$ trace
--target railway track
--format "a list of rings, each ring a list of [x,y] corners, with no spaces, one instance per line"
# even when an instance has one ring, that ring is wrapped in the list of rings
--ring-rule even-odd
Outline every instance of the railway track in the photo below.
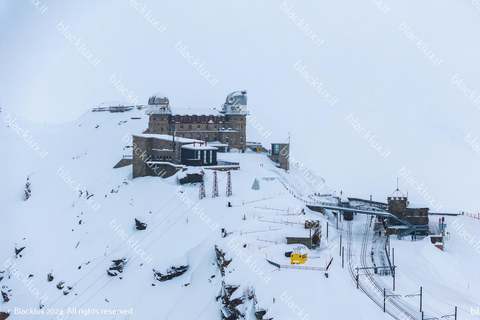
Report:
[[[376,281],[369,269],[363,269],[363,276],[367,277],[370,288],[368,288],[364,281],[358,280],[358,287],[363,292],[376,304],[383,310],[383,294],[384,288],[379,285]],[[396,301],[392,299],[388,299],[386,309],[385,307],[385,312],[395,319],[399,320],[410,319],[416,320],[419,318],[404,308]],[[373,216],[369,215],[366,221],[361,247],[360,258],[360,264],[362,268],[367,268],[367,249],[371,228],[370,222]],[[353,264],[353,258],[352,245],[353,241],[352,236],[352,224],[350,221],[347,228],[347,243],[348,265],[349,272],[355,282],[357,281],[356,276],[356,268],[359,266]]]

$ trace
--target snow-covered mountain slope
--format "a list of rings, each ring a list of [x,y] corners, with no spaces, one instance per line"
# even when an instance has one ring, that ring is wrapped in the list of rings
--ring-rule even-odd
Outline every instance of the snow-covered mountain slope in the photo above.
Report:
[[[358,215],[353,222],[341,222],[337,231],[322,214],[307,210],[304,201],[314,189],[307,178],[295,169],[288,173],[276,168],[265,154],[237,153],[220,154],[219,159],[240,162],[241,170],[232,172],[233,196],[226,198],[226,172],[218,172],[220,197],[212,198],[212,170],[206,170],[205,181],[207,197],[199,201],[197,185],[179,186],[176,176],[166,179],[147,177],[132,180],[131,166],[114,169],[116,163],[131,152],[126,143],[131,134],[142,133],[148,120],[137,110],[123,113],[88,113],[76,121],[59,125],[47,125],[25,121],[11,114],[3,114],[0,130],[2,155],[0,200],[1,206],[0,265],[1,289],[10,301],[0,303],[0,311],[12,310],[11,319],[220,319],[222,299],[217,299],[227,285],[238,286],[229,299],[244,298],[244,303],[237,308],[249,319],[255,319],[254,311],[267,310],[264,319],[391,319],[356,286],[348,271],[348,263],[342,268],[339,243],[341,234],[346,248],[348,224],[352,226],[352,266],[360,259],[364,227],[367,217]],[[453,227],[444,252],[436,249],[427,238],[416,242],[392,240],[392,246],[396,248],[397,290],[403,294],[413,293],[420,284],[426,290],[425,303],[436,312],[444,314],[452,309],[444,304],[457,305],[462,319],[474,318],[466,313],[480,304],[480,281],[474,269],[480,262],[480,253]],[[321,220],[323,237],[320,249],[310,251],[306,267],[323,268],[333,258],[327,278],[324,271],[279,269],[265,259],[284,266],[290,263],[284,254],[298,245],[286,245],[285,236],[306,236],[309,232],[302,226],[305,219]],[[464,217],[448,217],[449,226],[460,223],[469,234],[480,234],[480,221]],[[168,269],[185,265],[189,268],[183,275],[164,282],[155,281],[153,269],[165,275]],[[123,272],[114,277],[106,275],[114,260],[124,258],[126,263]],[[217,263],[216,245],[229,261],[223,278]],[[147,229],[140,231],[135,229],[135,218],[147,224]],[[63,314],[18,315],[22,311],[61,313]],[[390,290],[391,277],[377,277]],[[415,298],[402,298],[407,305],[416,306]],[[259,182],[260,190],[251,189],[256,178]],[[94,314],[119,310],[125,314]],[[25,201],[25,189],[28,181],[29,198]],[[330,225],[328,242],[326,238],[327,221]],[[50,283],[46,278],[50,272],[54,278]],[[56,288],[60,281],[64,282],[62,290]],[[222,228],[226,228],[227,236],[222,238]],[[15,250],[25,247],[17,256]],[[226,207],[229,200],[234,207]],[[91,312],[87,318],[82,312]],[[300,211],[306,209],[305,218]]]

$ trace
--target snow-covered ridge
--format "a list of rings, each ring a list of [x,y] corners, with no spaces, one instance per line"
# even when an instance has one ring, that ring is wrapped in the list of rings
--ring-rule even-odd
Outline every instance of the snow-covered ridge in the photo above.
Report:
[[[117,310],[118,314],[90,315],[104,319],[220,319],[222,280],[226,285],[237,286],[230,299],[245,299],[238,309],[249,319],[255,319],[255,308],[266,310],[264,318],[283,319],[321,319],[390,319],[356,288],[346,269],[342,269],[339,255],[339,237],[348,222],[342,222],[337,231],[324,216],[306,209],[305,217],[300,211],[312,190],[310,182],[298,171],[285,172],[277,168],[264,154],[219,154],[220,160],[240,163],[241,169],[232,171],[233,196],[226,198],[226,172],[218,172],[220,198],[212,198],[212,170],[205,170],[206,199],[198,200],[198,186],[190,185],[179,187],[176,176],[166,179],[147,177],[131,180],[131,166],[113,169],[114,165],[131,151],[123,139],[126,135],[141,134],[148,124],[137,108],[123,113],[89,113],[73,123],[46,125],[29,122],[16,117],[16,130],[3,113],[0,127],[2,156],[0,202],[2,206],[0,244],[0,274],[2,291],[8,295],[10,301],[0,304],[0,311],[33,308],[61,312],[70,319],[85,319],[84,314],[67,314],[68,310]],[[398,268],[398,288],[403,292],[415,292],[418,283],[435,296],[426,294],[426,303],[440,313],[447,309],[437,298],[462,308],[461,319],[474,318],[463,311],[477,306],[480,299],[480,280],[474,276],[480,257],[465,238],[465,234],[480,235],[480,221],[463,217],[447,217],[451,237],[443,253],[425,240],[414,242],[393,240]],[[298,245],[286,245],[286,236],[304,236],[309,234],[303,226],[305,219],[319,220],[324,228],[330,224],[328,242],[325,229],[320,250],[310,252],[307,265],[323,267],[333,257],[328,279],[323,272],[304,270],[278,270],[265,259],[282,264],[290,263],[283,253]],[[163,273],[186,264],[189,269],[181,275],[165,282],[155,281],[153,270]],[[223,277],[216,263],[215,244],[230,261]],[[121,273],[113,277],[106,274],[113,260],[124,258],[126,262]],[[17,133],[21,129],[48,154],[42,157]],[[53,319],[55,315],[17,315],[10,319]],[[363,226],[360,216],[354,223],[354,240],[361,237]],[[145,230],[135,229],[135,219],[148,224]],[[339,301],[348,301],[349,308],[339,308]],[[31,195],[25,200],[26,179]],[[256,178],[260,190],[251,189]],[[390,285],[391,279],[384,278],[385,286]],[[17,256],[15,249],[25,247]],[[230,208],[226,207],[227,200],[234,205]],[[48,282],[49,272],[55,278]],[[223,239],[222,228],[228,234]],[[62,290],[56,287],[62,281]]]

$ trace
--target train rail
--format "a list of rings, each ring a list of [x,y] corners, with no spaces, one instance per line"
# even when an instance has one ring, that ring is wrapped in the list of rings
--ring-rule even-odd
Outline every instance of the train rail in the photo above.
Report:
[[[383,301],[384,297],[383,296],[384,288],[379,285],[369,269],[363,269],[363,274],[361,275],[367,278],[370,288],[368,288],[364,280],[358,279],[358,287],[363,292],[376,304],[382,309],[384,308]],[[407,310],[399,303],[393,299],[388,299],[385,312],[395,319],[399,320],[410,319],[416,320],[418,319],[412,312]],[[367,261],[367,249],[369,236],[371,235],[371,227],[370,222],[372,219],[373,215],[369,215],[366,221],[361,247],[360,258],[360,262],[361,268],[368,268]],[[359,266],[353,264],[353,258],[352,245],[353,241],[352,236],[352,224],[350,221],[347,228],[347,244],[348,266],[349,272],[355,282],[357,282],[356,268]]]

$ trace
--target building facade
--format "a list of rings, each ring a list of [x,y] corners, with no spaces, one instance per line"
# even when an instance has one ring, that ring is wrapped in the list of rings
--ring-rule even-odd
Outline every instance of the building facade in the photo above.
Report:
[[[133,178],[145,176],[155,176],[168,177],[176,173],[181,167],[181,156],[182,146],[197,143],[201,143],[202,141],[184,138],[175,137],[163,134],[141,134],[137,135],[133,135],[132,148],[132,156]]]
[[[391,213],[397,217],[401,219],[409,222],[414,225],[428,225],[429,221],[428,215],[429,211],[428,207],[420,205],[414,205],[410,204],[407,197],[404,196],[400,197],[387,197],[388,207],[387,211]],[[398,224],[398,222],[393,219],[392,224]]]
[[[171,108],[168,97],[162,94],[155,94],[149,99],[147,112],[149,116],[148,130],[144,133],[155,134],[168,134],[183,138],[201,140],[207,142],[218,142],[228,145],[228,149],[234,148],[245,151],[246,147],[246,118],[248,114],[247,107],[247,91],[237,91],[228,95],[220,110],[214,109],[199,109]]]
[[[277,166],[287,171],[289,170],[290,143],[272,143],[272,147],[271,154],[269,157]]]

